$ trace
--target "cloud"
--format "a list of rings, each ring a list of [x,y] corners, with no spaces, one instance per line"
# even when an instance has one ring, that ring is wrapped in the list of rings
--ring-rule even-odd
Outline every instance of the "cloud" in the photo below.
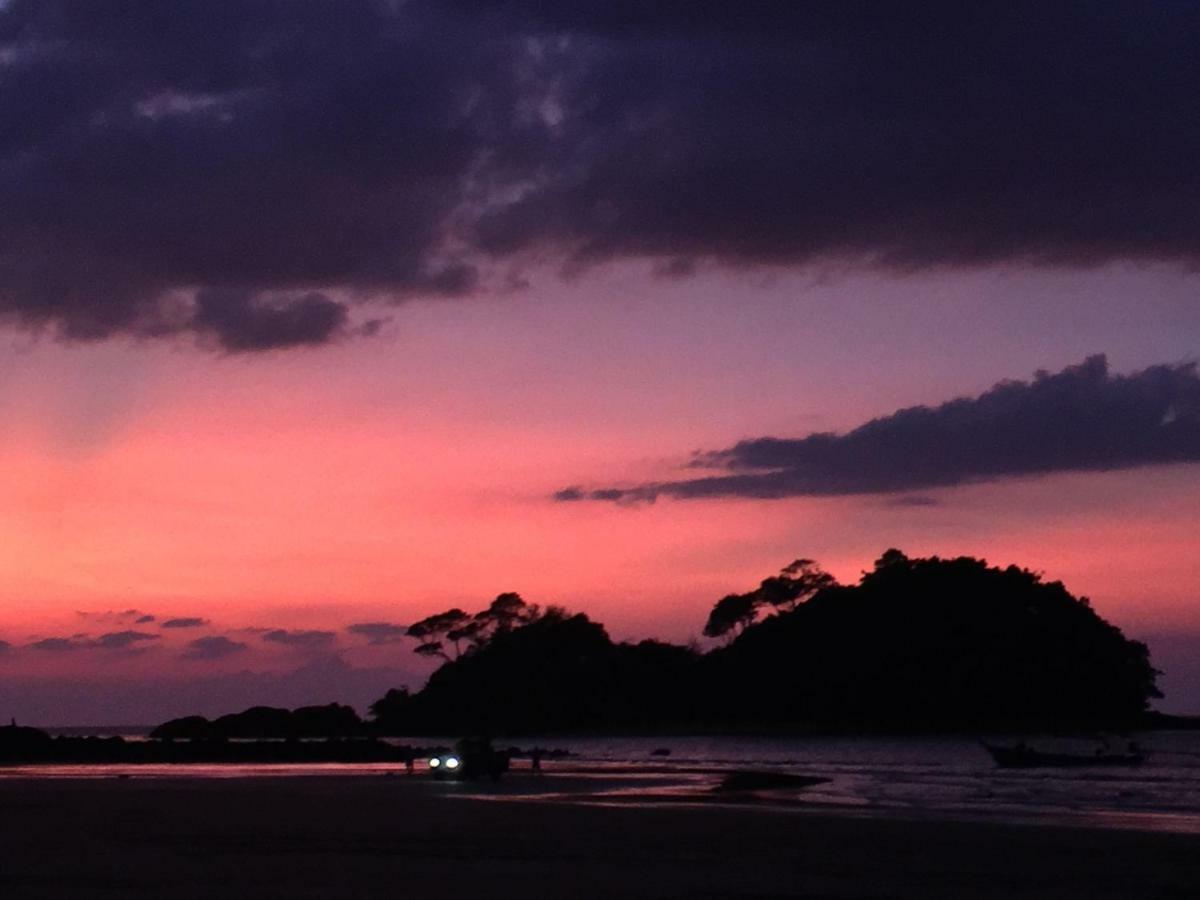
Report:
[[[117,18],[101,4],[51,0],[12,0],[0,7],[0,118],[13,125],[0,136],[0,320],[74,339],[187,337],[229,353],[257,352],[315,345],[375,328],[359,320],[355,299],[465,295],[529,258],[558,260],[569,270],[610,259],[652,258],[660,272],[683,278],[698,264],[800,266],[834,260],[903,270],[1006,262],[1072,266],[1116,259],[1200,261],[1200,223],[1186,199],[1200,192],[1195,60],[1200,53],[1200,8],[1190,4],[921,3],[900,9],[870,4],[731,3],[716,0],[646,3],[321,0],[300,4],[175,2],[133,0]]]
[[[30,649],[59,653],[89,650],[112,650],[131,651],[145,648],[141,646],[161,639],[159,634],[126,629],[119,631],[105,633],[93,638],[87,634],[77,634],[69,636],[54,636],[35,640],[27,645]]]
[[[397,624],[380,622],[370,622],[352,624],[345,629],[348,633],[367,638],[369,644],[378,645],[400,642],[407,634],[407,626]]]
[[[335,641],[336,635],[332,631],[310,630],[296,630],[274,629],[266,632],[261,636],[264,641],[292,647],[297,647],[311,649],[327,647]]]
[[[940,506],[940,501],[933,497],[921,495],[903,495],[887,499],[885,505],[895,508],[922,508]]]
[[[201,627],[209,624],[208,620],[200,617],[179,617],[166,620],[162,622],[160,627],[167,629],[181,629]]]
[[[979,7],[937,1],[899,9],[871,4],[734,4],[715,3],[616,5],[568,3],[529,17],[533,27],[571,35],[571,42],[546,50],[542,66],[556,78],[546,100],[558,118],[541,175],[514,200],[484,213],[476,229],[482,245],[502,255],[535,245],[560,248],[582,262],[638,255],[687,260],[792,265],[837,258],[902,269],[1015,261],[1050,264],[1097,262],[1117,257],[1195,259],[1198,227],[1174,196],[1176,176],[1195,186],[1198,174],[1187,172],[1176,117],[1193,106],[1196,75],[1190,68],[1199,11],[1121,3],[1102,12],[1076,3],[1049,13],[1030,2]],[[1170,36],[1176,27],[1188,29],[1187,50]],[[1113,55],[1097,62],[1100,45]],[[1189,121],[1188,141],[1200,127]]]
[[[160,635],[152,633],[129,630],[103,634],[93,642],[93,646],[102,649],[127,649],[143,643],[160,640]]]
[[[8,641],[0,639],[0,654],[10,650],[12,645]]]
[[[33,641],[28,645],[31,649],[54,652],[68,652],[87,648],[90,644],[75,638],[57,637],[49,637]]]
[[[260,351],[307,345],[322,344],[347,331],[349,313],[345,304],[335,301],[320,293],[312,292],[300,296],[265,299],[246,291],[228,291],[206,290],[198,293],[195,299],[195,313],[190,325],[199,333],[211,335],[222,349],[232,352]]]
[[[685,499],[727,497],[772,499],[781,497],[894,493],[1053,472],[1114,470],[1154,464],[1200,461],[1200,378],[1195,364],[1160,365],[1126,376],[1109,374],[1106,358],[1099,354],[1055,374],[1039,372],[1031,382],[1003,381],[978,397],[953,400],[936,407],[916,406],[875,419],[845,434],[817,433],[801,438],[763,437],[742,441],[727,449],[697,455],[690,467],[719,470],[719,474],[622,488],[566,489],[553,496],[560,501],[596,500],[651,501],[662,495]]]
[[[154,621],[155,616],[144,613],[140,610],[133,608],[120,611],[111,610],[101,611],[76,611],[77,616],[86,620],[102,623],[121,624],[131,623],[142,624]]]
[[[224,636],[207,636],[190,641],[183,655],[184,659],[197,660],[219,660],[248,650],[248,645],[242,642],[232,640]]]

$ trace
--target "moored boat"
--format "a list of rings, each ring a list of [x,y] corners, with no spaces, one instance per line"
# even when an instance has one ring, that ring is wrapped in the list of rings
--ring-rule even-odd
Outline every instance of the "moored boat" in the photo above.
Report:
[[[983,744],[1000,768],[1016,768],[1122,766],[1127,767],[1141,765],[1145,760],[1145,754],[1133,746],[1126,752],[1110,752],[1099,748],[1093,753],[1046,752],[1037,750],[1023,743],[1013,746],[999,746]]]

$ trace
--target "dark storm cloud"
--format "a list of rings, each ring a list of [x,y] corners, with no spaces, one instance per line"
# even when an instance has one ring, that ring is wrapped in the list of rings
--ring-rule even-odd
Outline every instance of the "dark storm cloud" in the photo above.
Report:
[[[346,629],[348,633],[366,638],[369,644],[378,645],[398,642],[407,636],[407,626],[397,624],[380,622],[350,624]]]
[[[160,627],[167,629],[181,629],[201,627],[208,624],[208,620],[200,617],[179,617],[166,620],[162,622]]]
[[[242,642],[236,641],[224,636],[207,636],[190,641],[182,657],[193,660],[215,660],[225,658],[248,650],[248,645]]]
[[[574,33],[571,44],[546,50],[542,64],[557,77],[548,101],[560,118],[535,187],[479,220],[480,241],[497,252],[515,252],[532,243],[559,245],[581,260],[648,254],[669,258],[793,264],[824,258],[862,259],[903,269],[942,264],[967,265],[1017,259],[1038,262],[1096,262],[1122,256],[1196,259],[1200,221],[1179,188],[1192,195],[1200,177],[1188,161],[1200,142],[1195,59],[1200,8],[1179,4],[933,3],[915,4],[680,3],[650,4],[511,4],[537,26]]]
[[[1039,372],[1032,382],[1004,381],[978,397],[958,399],[936,407],[916,406],[875,419],[846,434],[816,433],[800,439],[767,437],[745,440],[728,449],[697,455],[690,467],[720,470],[720,474],[640,486],[587,491],[571,487],[554,495],[560,501],[596,500],[651,501],[662,495],[680,498],[742,497],[764,498],[901,492],[1009,477],[1059,472],[1112,470],[1155,464],[1200,461],[1200,378],[1195,364],[1155,366],[1128,376],[1110,375],[1105,356],[1095,356],[1055,374]]]
[[[314,292],[299,297],[268,300],[257,298],[248,292],[204,290],[196,294],[195,313],[192,324],[197,331],[211,336],[222,349],[232,352],[256,351],[323,343],[346,331],[349,314],[346,305]]]
[[[511,119],[509,48],[503,36],[488,41],[468,25],[414,6],[396,12],[366,0],[317,0],[303,5],[247,0],[217,7],[205,0],[123,2],[117,10],[104,2],[13,2],[0,7],[0,119],[15,126],[0,133],[0,292],[5,314],[29,326],[50,325],[68,337],[192,334],[232,352],[320,343],[346,332],[348,309],[323,289],[453,296],[471,288],[475,270],[450,246],[449,217],[463,199],[464,180],[488,145],[491,123]]]
[[[570,269],[609,258],[654,257],[661,272],[686,275],[697,262],[795,265],[837,259],[904,269],[1010,261],[1073,265],[1122,258],[1198,262],[1200,124],[1200,6],[1180,3],[803,4],[787,2],[505,3],[314,0],[305,3],[130,0],[116,7],[98,0],[12,0],[0,7],[0,131],[0,317],[74,338],[187,335],[232,353],[318,344],[373,327],[355,321],[354,298],[462,295],[496,264],[558,258]]]
[[[262,633],[262,640],[286,646],[310,649],[325,648],[335,641],[336,636],[332,631],[310,630],[296,630],[275,629]]]

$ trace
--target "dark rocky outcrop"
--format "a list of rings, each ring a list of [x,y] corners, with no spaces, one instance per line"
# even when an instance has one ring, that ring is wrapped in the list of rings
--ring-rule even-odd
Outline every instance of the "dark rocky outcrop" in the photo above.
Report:
[[[150,736],[156,739],[183,740],[266,739],[352,737],[365,734],[362,720],[351,707],[338,704],[303,707],[293,710],[262,706],[252,707],[239,713],[225,715],[211,721],[201,716],[189,716],[168,721],[154,729]]]

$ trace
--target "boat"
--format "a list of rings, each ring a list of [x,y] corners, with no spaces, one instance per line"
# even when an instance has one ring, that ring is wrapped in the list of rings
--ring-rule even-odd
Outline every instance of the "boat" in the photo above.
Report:
[[[1106,766],[1111,767],[1129,767],[1141,765],[1145,760],[1145,754],[1133,744],[1127,752],[1110,752],[1099,748],[1093,753],[1046,752],[1037,750],[1023,743],[1012,746],[999,746],[983,744],[1000,768],[1049,768]]]

